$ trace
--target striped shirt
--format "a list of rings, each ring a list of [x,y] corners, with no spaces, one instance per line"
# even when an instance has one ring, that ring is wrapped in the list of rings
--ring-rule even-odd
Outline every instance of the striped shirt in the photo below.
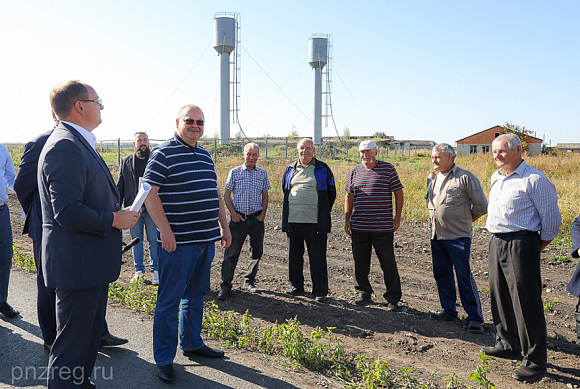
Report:
[[[376,165],[373,169],[367,170],[363,164],[357,165],[350,172],[345,187],[346,192],[354,195],[353,208],[353,212],[351,218],[351,230],[356,231],[381,232],[391,232],[394,230],[393,225],[393,213],[392,192],[403,189],[403,186],[393,165],[387,162],[378,160]]]
[[[189,244],[213,242],[220,239],[219,218],[219,201],[217,189],[217,178],[212,160],[208,152],[200,145],[189,146],[175,133],[174,137],[165,142],[152,152],[143,177],[143,181],[159,187],[158,194],[162,202],[165,213],[176,239],[177,244]]]
[[[501,169],[493,173],[491,180],[491,188],[489,196],[488,215],[486,227],[490,233],[505,233],[525,230],[530,231],[541,231],[540,240],[549,241],[557,237],[561,222],[561,217],[558,206],[556,188],[546,177],[542,172],[530,166],[523,160],[516,170],[507,176],[502,173]]]
[[[256,166],[251,170],[247,168],[245,164],[232,169],[229,172],[225,188],[233,192],[233,198],[232,200],[235,210],[244,214],[252,214],[262,210],[262,192],[271,190],[267,174],[265,170]]]

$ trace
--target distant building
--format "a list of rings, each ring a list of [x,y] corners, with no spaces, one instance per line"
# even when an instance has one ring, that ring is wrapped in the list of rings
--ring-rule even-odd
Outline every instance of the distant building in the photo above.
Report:
[[[456,141],[457,145],[456,152],[458,156],[466,156],[475,153],[486,153],[491,152],[492,148],[491,145],[494,139],[505,132],[503,127],[498,125],[474,134]],[[529,135],[527,136],[528,152],[529,156],[535,156],[541,154],[543,140]]]
[[[567,152],[580,152],[580,143],[558,143],[556,148],[560,151]]]

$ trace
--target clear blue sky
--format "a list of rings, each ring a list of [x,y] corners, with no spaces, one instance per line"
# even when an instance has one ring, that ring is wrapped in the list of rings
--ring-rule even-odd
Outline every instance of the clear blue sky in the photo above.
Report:
[[[72,1],[1,0],[0,27],[0,142],[25,142],[52,127],[48,95],[53,86],[69,79],[79,79],[93,86],[104,101],[103,122],[94,132],[98,139],[130,139],[135,131],[146,130],[153,139],[166,139],[173,134],[178,108],[187,103],[199,104],[206,114],[206,135],[218,134],[218,59],[213,47],[213,13],[224,11],[241,13],[241,124],[248,136],[287,136],[295,125],[301,136],[312,136],[313,76],[307,61],[309,36],[313,33],[333,34],[333,112],[339,134],[348,126],[352,135],[369,135],[379,130],[400,139],[426,139],[454,144],[457,139],[507,121],[527,127],[554,144],[558,142],[580,142],[580,67],[578,35],[580,1],[400,1],[197,1]],[[331,136],[336,133],[331,123],[322,136]],[[281,93],[269,76],[283,89]],[[232,124],[232,137],[238,129]]]

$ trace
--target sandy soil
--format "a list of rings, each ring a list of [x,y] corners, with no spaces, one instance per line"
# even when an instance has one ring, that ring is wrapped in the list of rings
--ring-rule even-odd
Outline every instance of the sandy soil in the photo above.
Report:
[[[467,376],[474,370],[481,347],[494,345],[494,337],[490,308],[487,273],[487,232],[476,230],[472,242],[472,269],[480,292],[485,320],[485,334],[468,334],[464,321],[438,323],[429,319],[429,312],[441,310],[433,277],[427,225],[405,221],[395,236],[395,250],[403,288],[403,312],[388,312],[382,295],[385,291],[381,270],[374,255],[370,278],[375,289],[374,304],[362,308],[353,304],[357,294],[354,288],[350,239],[341,230],[344,218],[340,213],[333,214],[333,230],[328,239],[328,268],[331,293],[327,302],[320,303],[309,297],[290,297],[283,292],[288,288],[286,235],[281,231],[281,207],[271,206],[266,221],[266,233],[264,253],[257,279],[258,293],[248,293],[242,287],[244,269],[249,253],[247,241],[242,253],[234,281],[233,295],[227,300],[217,302],[221,309],[242,313],[249,311],[258,326],[297,317],[306,330],[316,327],[337,327],[333,332],[339,335],[349,353],[387,360],[394,370],[411,366],[416,377],[444,387],[443,379],[455,373],[465,382],[475,387],[476,383],[467,380]],[[548,330],[548,376],[534,386],[544,388],[580,387],[580,344],[576,344],[573,312],[577,299],[565,290],[577,262],[562,263],[549,259],[558,255],[570,256],[551,244],[543,254],[542,271],[544,299],[558,300],[553,312],[545,311]],[[512,388],[529,387],[512,379],[511,374],[519,365],[519,361],[493,358],[488,378],[499,388]],[[11,194],[9,203],[15,242],[23,250],[32,253],[31,241],[20,233],[23,223],[15,196]],[[339,383],[315,373],[302,371],[289,373],[295,382],[301,382],[304,387],[340,387]],[[216,298],[220,285],[220,271],[223,249],[217,248],[213,266],[211,291],[206,298],[211,300]],[[127,283],[134,274],[131,254],[125,254],[120,283]],[[311,286],[307,259],[304,273],[307,281],[306,290]],[[458,305],[459,317],[466,317],[463,309]],[[281,363],[273,358],[266,363]]]

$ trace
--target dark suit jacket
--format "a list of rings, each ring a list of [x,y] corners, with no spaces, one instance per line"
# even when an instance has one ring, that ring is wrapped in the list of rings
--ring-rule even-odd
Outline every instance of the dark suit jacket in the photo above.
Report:
[[[113,212],[120,209],[120,198],[114,181],[106,164],[80,133],[73,128],[61,122],[48,139],[39,159],[38,176],[43,223],[42,240],[42,265],[46,287],[70,289],[92,288],[105,285],[116,280],[120,274],[122,239],[120,230],[112,227]]]
[[[134,153],[121,159],[119,174],[117,185],[122,202],[122,206],[125,207],[131,206],[134,201],[138,191],[135,169],[135,155]]]
[[[571,236],[572,237],[573,251],[572,255],[574,258],[578,258],[577,250],[580,248],[580,215],[574,221],[572,225]],[[568,286],[567,290],[572,294],[580,297],[580,263],[579,263],[573,276]]]
[[[18,199],[26,215],[23,234],[28,234],[31,239],[36,242],[40,242],[42,231],[42,218],[40,201],[38,189],[37,172],[38,162],[40,154],[47,140],[52,133],[54,129],[40,135],[25,145],[19,169],[15,180],[14,187]]]

